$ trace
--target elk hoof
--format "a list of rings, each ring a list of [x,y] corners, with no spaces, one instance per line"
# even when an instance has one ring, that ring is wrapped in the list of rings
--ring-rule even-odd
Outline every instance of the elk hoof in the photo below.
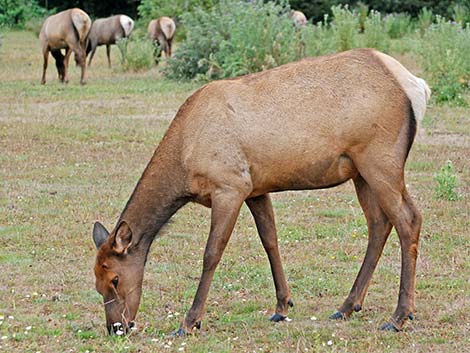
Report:
[[[336,312],[329,316],[329,319],[336,320],[346,320],[347,318],[347,316],[341,312],[340,311],[336,311]]]
[[[186,330],[181,327],[177,330],[173,331],[170,335],[172,337],[182,337],[187,335],[187,334]]]
[[[282,315],[277,313],[273,314],[269,319],[269,321],[276,322],[287,321],[287,316]]]
[[[380,330],[385,331],[398,332],[402,331],[396,327],[396,326],[389,322],[388,322],[386,323],[380,327]]]

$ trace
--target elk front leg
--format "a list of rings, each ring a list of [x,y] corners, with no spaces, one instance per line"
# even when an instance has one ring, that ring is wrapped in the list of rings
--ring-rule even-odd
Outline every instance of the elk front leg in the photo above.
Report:
[[[368,244],[366,254],[360,270],[348,296],[338,311],[330,316],[331,319],[347,319],[355,311],[361,311],[364,299],[374,271],[382,252],[387,239],[391,231],[392,226],[387,217],[379,206],[377,198],[372,192],[369,186],[360,175],[354,181],[357,195],[361,206],[364,212],[368,226]]]
[[[294,305],[290,297],[290,292],[283,269],[279,251],[277,233],[275,225],[273,209],[269,195],[265,194],[258,197],[245,200],[255,220],[256,226],[264,248],[268,256],[275,285],[277,302],[275,314],[269,320],[276,322],[281,321],[286,319],[288,314],[288,307]]]
[[[217,266],[232,232],[242,204],[247,194],[243,194],[236,190],[216,190],[211,197],[212,208],[211,217],[211,227],[209,236],[204,253],[203,266],[203,270],[195,297],[192,306],[180,326],[180,328],[173,334],[179,336],[184,335],[192,331],[194,327],[200,327],[200,321],[204,313],[204,309],[210,286],[212,280]]]
[[[43,47],[43,72],[41,82],[43,85],[46,83],[46,72],[48,65],[49,49],[46,45],[44,49]]]

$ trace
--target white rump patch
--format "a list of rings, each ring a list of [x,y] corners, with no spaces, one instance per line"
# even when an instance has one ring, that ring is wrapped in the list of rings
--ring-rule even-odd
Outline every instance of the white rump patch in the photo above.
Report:
[[[400,63],[392,57],[380,52],[375,51],[375,53],[392,73],[395,77],[405,92],[412,104],[413,111],[418,123],[422,121],[426,110],[426,106],[431,94],[430,88],[424,80],[413,75]]]
[[[134,21],[129,17],[125,15],[121,15],[120,18],[120,22],[123,29],[124,29],[126,39],[128,36],[129,38],[129,36],[133,30],[134,26]]]
[[[173,20],[171,18],[167,17],[162,17],[160,21],[160,24],[161,28],[167,39],[172,38],[175,32],[175,24]]]

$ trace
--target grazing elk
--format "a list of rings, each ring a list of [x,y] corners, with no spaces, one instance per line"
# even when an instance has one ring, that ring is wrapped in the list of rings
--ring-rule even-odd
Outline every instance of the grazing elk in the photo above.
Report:
[[[392,57],[371,49],[357,49],[337,54],[303,60],[263,72],[234,79],[209,83],[193,94],[180,108],[135,188],[113,231],[109,233],[100,223],[94,223],[93,238],[98,251],[95,264],[96,288],[103,296],[108,331],[119,330],[124,332],[133,327],[141,296],[144,269],[150,246],[162,227],[176,211],[188,202],[195,202],[211,208],[211,225],[203,260],[202,274],[192,306],[175,334],[184,335],[200,324],[214,272],[232,232],[241,206],[245,201],[254,217],[258,232],[269,259],[274,280],[277,302],[272,321],[284,321],[292,304],[290,292],[281,263],[270,193],[288,190],[321,189],[335,186],[352,179],[368,225],[369,241],[363,264],[348,296],[331,319],[346,319],[355,311],[361,310],[369,283],[392,227],[397,230],[402,250],[401,282],[397,307],[389,322],[381,327],[385,330],[400,330],[414,310],[415,272],[419,234],[422,218],[407,191],[404,179],[404,165],[413,142],[418,123],[423,117],[430,91],[424,80],[414,76]]]
[[[171,57],[172,53],[172,43],[176,27],[174,21],[168,17],[164,16],[157,19],[150,21],[148,28],[148,34],[152,41],[156,41],[160,44],[161,48],[165,53],[166,57]]]
[[[120,39],[129,37],[133,30],[134,26],[134,21],[129,17],[125,15],[117,15],[106,18],[98,19],[93,22],[88,38],[87,55],[91,52],[90,58],[88,64],[90,66],[97,47],[102,45],[106,45],[106,50],[108,61],[108,66],[111,67],[110,46],[117,43],[116,42]]]
[[[299,28],[305,26],[307,23],[307,19],[304,13],[300,11],[296,10],[293,10],[291,13],[291,17],[294,24],[296,28]]]
[[[86,42],[91,26],[91,21],[89,16],[82,10],[77,8],[73,8],[48,17],[45,21],[39,35],[44,58],[43,73],[41,83],[46,84],[46,71],[48,64],[49,51],[55,59],[58,72],[59,80],[66,83],[68,82],[68,66],[71,53],[74,52],[76,64],[81,67],[81,84],[85,84],[86,66]],[[60,51],[65,48],[65,57]]]

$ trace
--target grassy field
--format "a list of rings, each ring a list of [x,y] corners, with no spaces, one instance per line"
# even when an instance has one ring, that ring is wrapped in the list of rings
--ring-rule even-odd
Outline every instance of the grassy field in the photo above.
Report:
[[[93,268],[95,250],[91,235],[93,223],[97,220],[112,228],[144,168],[178,108],[198,85],[165,81],[156,68],[144,73],[124,73],[119,69],[117,48],[113,48],[114,69],[107,69],[104,48],[98,49],[85,86],[79,86],[79,69],[72,67],[69,85],[58,84],[54,63],[50,60],[47,86],[39,85],[42,63],[38,39],[29,32],[8,32],[3,34],[0,59],[0,351],[11,352],[379,352],[470,352],[470,114],[468,109],[431,105],[409,159],[406,170],[408,187],[424,217],[418,262],[416,297],[417,320],[407,323],[404,332],[396,334],[376,330],[393,312],[397,301],[400,264],[399,242],[395,233],[390,237],[369,290],[364,310],[346,322],[329,321],[328,316],[343,302],[360,267],[367,241],[365,222],[351,182],[329,190],[284,193],[273,195],[282,255],[295,306],[288,315],[293,321],[276,324],[267,321],[275,306],[274,288],[268,263],[247,208],[243,208],[236,228],[212,284],[202,330],[184,338],[169,337],[191,305],[201,271],[203,250],[209,229],[209,210],[197,205],[189,205],[180,211],[153,246],[146,269],[143,298],[137,320],[139,330],[124,338],[106,336],[102,298],[95,290]],[[452,202],[436,199],[434,175],[447,161],[452,160],[458,180],[459,200]],[[399,58],[419,73],[413,54]]]

